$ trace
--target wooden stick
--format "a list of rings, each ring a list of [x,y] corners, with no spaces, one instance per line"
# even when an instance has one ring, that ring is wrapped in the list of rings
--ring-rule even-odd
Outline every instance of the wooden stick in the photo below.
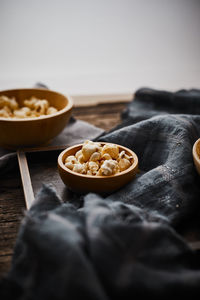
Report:
[[[31,180],[28,166],[26,156],[24,151],[18,150],[17,153],[18,160],[21,176],[24,193],[26,206],[27,210],[30,208],[34,200],[34,194],[33,192]]]

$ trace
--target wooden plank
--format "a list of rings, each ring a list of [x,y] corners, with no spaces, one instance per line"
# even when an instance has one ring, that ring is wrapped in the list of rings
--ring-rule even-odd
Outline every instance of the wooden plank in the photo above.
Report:
[[[17,153],[18,160],[20,172],[21,174],[22,183],[24,192],[26,207],[28,209],[30,208],[34,200],[34,194],[33,192],[31,180],[28,166],[26,156],[24,151],[18,150]]]
[[[124,93],[114,94],[110,93],[112,94],[104,94],[78,95],[71,95],[72,98],[74,102],[75,107],[84,106],[93,106],[97,105],[101,103],[102,104],[115,103],[115,104],[119,102],[131,102],[129,101],[133,100],[133,93]]]
[[[101,115],[105,115],[105,116],[111,112],[110,110],[112,107],[112,113],[115,113],[120,114],[120,113],[129,103],[129,101],[121,101],[117,103],[109,103],[103,104],[101,103],[96,105],[84,106],[86,105],[80,106],[76,106],[73,108],[73,112],[75,115],[77,117],[84,114],[89,115],[87,116],[94,114],[92,113],[97,113]]]
[[[21,149],[22,152],[27,153],[35,152],[48,151],[52,151],[63,150],[68,147],[69,147],[69,145],[55,146],[51,145],[53,146],[39,146],[31,148],[25,148]]]

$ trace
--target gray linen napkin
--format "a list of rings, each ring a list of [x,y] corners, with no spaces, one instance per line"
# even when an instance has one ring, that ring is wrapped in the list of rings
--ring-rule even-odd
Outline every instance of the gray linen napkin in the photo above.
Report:
[[[196,219],[198,230],[200,215],[200,179],[194,167],[192,156],[192,145],[200,135],[200,90],[180,91],[173,93],[148,89],[141,89],[136,92],[134,101],[130,104],[122,115],[122,123],[96,140],[114,142],[129,147],[138,155],[140,172],[133,181],[116,192],[104,197],[96,194],[89,194],[84,196],[82,206],[78,209],[71,203],[59,198],[56,191],[50,186],[44,186],[30,210],[26,213],[20,228],[14,252],[11,270],[0,284],[2,299],[28,300],[39,299],[52,299],[56,300],[67,299],[80,299],[123,300],[147,298],[160,299],[191,297],[200,297],[200,251],[191,249],[180,230]]]

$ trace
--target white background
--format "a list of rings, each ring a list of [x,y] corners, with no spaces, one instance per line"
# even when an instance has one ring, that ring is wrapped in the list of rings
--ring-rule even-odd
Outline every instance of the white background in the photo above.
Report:
[[[200,0],[194,0],[65,0],[0,0],[0,89],[19,87],[30,87],[37,81],[41,81],[47,84],[50,88],[66,93],[75,94],[132,93],[137,89],[144,86],[160,89],[176,90],[182,88],[200,88]]]

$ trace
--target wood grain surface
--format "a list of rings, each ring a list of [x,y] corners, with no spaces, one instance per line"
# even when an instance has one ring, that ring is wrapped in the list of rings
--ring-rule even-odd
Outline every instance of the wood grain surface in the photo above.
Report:
[[[1,178],[0,179],[0,277],[2,277],[9,269],[11,261],[13,250],[21,220],[23,218],[25,207],[24,196],[20,174],[19,169],[15,169],[17,170]],[[72,114],[78,119],[86,121],[107,131],[114,127],[116,125],[120,123],[120,114],[127,104],[123,102],[122,103],[100,104],[96,106],[82,107],[75,107]],[[28,162],[30,165],[30,171],[34,193],[37,193],[40,187],[42,181],[48,180],[49,173],[53,179],[52,181],[55,185],[60,184],[57,176],[55,163],[53,166],[47,159],[42,167],[38,162],[38,154],[35,153],[34,156],[28,156]],[[55,152],[51,155],[57,155]],[[65,190],[59,189],[65,193]]]

